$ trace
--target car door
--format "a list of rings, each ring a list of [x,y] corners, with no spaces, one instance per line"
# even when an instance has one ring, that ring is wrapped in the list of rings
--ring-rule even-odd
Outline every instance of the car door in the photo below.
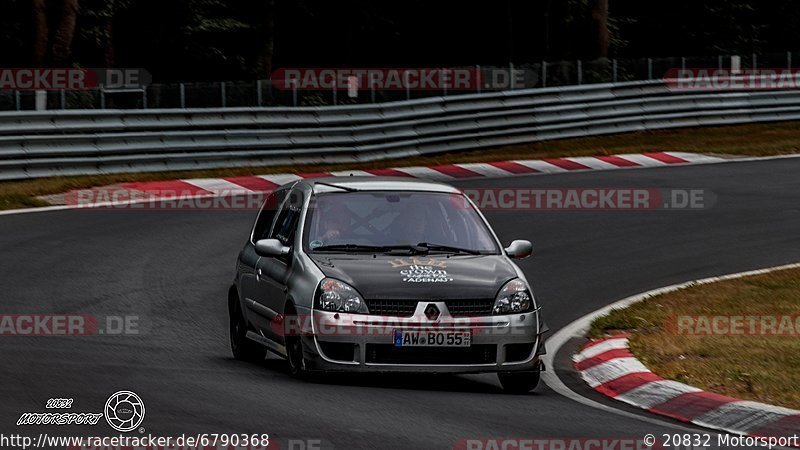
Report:
[[[245,315],[249,323],[257,329],[262,330],[269,327],[270,321],[269,314],[257,305],[266,304],[266,299],[261,298],[262,295],[258,285],[257,266],[261,257],[255,252],[255,243],[259,240],[269,238],[278,210],[288,194],[288,189],[284,188],[271,193],[267,197],[259,213],[252,231],[250,238],[239,256],[239,282],[241,293],[245,306]]]
[[[270,323],[267,329],[262,330],[265,336],[282,343],[282,322],[275,321],[276,317],[283,312],[288,290],[287,284],[291,273],[292,251],[289,255],[278,257],[263,257],[258,260],[256,268],[256,279],[259,292],[257,300],[262,311],[267,317]],[[292,247],[299,225],[304,200],[304,196],[299,190],[293,189],[282,204],[268,238],[279,240],[285,247]]]

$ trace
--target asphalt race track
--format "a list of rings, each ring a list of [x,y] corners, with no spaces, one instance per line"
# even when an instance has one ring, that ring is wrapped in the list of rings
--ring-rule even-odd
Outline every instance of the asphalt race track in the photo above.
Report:
[[[277,358],[258,366],[233,360],[229,349],[225,300],[238,252],[253,222],[254,212],[208,211],[151,212],[79,210],[0,216],[0,271],[3,281],[2,313],[139,315],[140,336],[36,337],[0,337],[0,432],[39,433],[47,427],[17,428],[16,421],[23,412],[43,411],[48,397],[74,397],[74,412],[100,412],[109,395],[122,389],[137,392],[146,403],[145,431],[154,435],[175,436],[185,433],[269,433],[273,440],[318,439],[337,448],[450,448],[461,438],[640,438],[644,435],[676,432],[674,428],[626,418],[583,406],[541,385],[534,394],[522,397],[502,394],[494,376],[334,378],[330,384],[307,384],[291,379]],[[553,331],[619,298],[677,282],[800,261],[800,158],[765,161],[468,181],[456,183],[459,187],[584,187],[703,188],[716,194],[715,207],[698,211],[589,212],[491,212],[487,214],[504,244],[516,238],[533,240],[536,256],[522,263]],[[75,435],[111,435],[111,429],[104,422],[94,427],[62,427],[57,433]],[[558,372],[566,380],[574,375]]]

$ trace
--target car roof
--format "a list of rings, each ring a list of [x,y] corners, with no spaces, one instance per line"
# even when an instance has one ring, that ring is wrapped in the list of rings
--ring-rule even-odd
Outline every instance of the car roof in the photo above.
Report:
[[[340,186],[347,189],[351,189],[359,191],[408,191],[446,193],[460,193],[461,191],[452,186],[442,183],[403,177],[380,177],[358,176],[344,176],[340,177],[328,177],[307,179],[300,182],[310,186],[314,193],[343,192],[334,186]]]

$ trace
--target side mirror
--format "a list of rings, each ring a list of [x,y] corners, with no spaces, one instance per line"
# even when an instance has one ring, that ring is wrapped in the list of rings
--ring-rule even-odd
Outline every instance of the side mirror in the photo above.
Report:
[[[264,257],[279,257],[288,255],[290,252],[290,248],[285,246],[277,239],[263,239],[255,242],[255,250],[258,255]]]
[[[505,249],[505,253],[512,259],[524,259],[529,257],[533,254],[533,249],[532,245],[530,241],[522,240],[516,240],[511,243],[509,247]]]

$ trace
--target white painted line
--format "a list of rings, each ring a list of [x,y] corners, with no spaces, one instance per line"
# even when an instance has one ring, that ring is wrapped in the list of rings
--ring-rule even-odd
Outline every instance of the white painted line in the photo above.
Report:
[[[648,409],[686,393],[700,392],[702,390],[679,382],[668,380],[661,380],[648,383],[616,397],[615,398],[619,400],[644,409]]]
[[[622,338],[609,339],[587,348],[578,354],[574,355],[573,361],[577,363],[612,350],[629,349],[628,338],[620,337]]]

